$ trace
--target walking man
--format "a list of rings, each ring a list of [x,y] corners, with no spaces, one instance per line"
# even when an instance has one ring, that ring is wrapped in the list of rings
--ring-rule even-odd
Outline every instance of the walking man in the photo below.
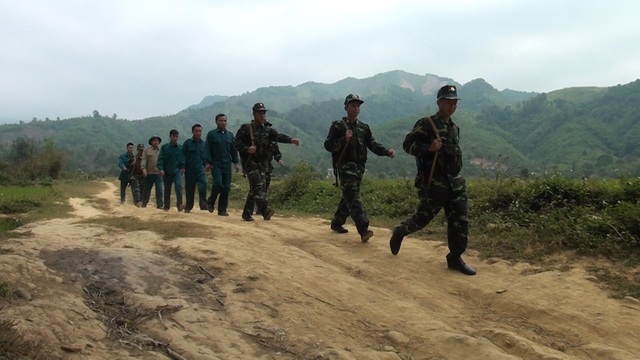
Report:
[[[262,215],[265,220],[270,220],[275,211],[268,206],[268,201],[265,190],[265,178],[268,168],[268,164],[271,159],[271,142],[274,141],[299,145],[299,139],[280,134],[272,127],[265,126],[267,109],[263,103],[257,103],[252,107],[254,120],[251,122],[242,125],[236,134],[234,141],[234,145],[240,154],[242,160],[243,168],[250,185],[249,193],[243,210],[242,219],[246,221],[253,221],[252,213],[255,201],[257,209]]]
[[[181,146],[178,144],[179,134],[178,130],[172,129],[170,132],[170,143],[163,145],[158,156],[157,166],[159,170],[159,174],[163,178],[164,192],[164,211],[169,211],[171,199],[171,186],[175,185],[176,198],[177,202],[177,208],[179,212],[183,211],[185,207],[182,200],[184,165],[184,156]]]
[[[227,125],[227,116],[224,114],[217,114],[215,118],[216,128],[208,132],[206,139],[207,148],[205,154],[208,167],[211,169],[213,182],[210,197],[207,202],[206,206],[209,212],[214,212],[216,200],[218,200],[218,216],[229,216],[227,209],[232,177],[232,163],[236,171],[239,171],[239,160],[237,151],[234,145],[234,136],[226,129]]]
[[[446,85],[437,91],[437,101],[438,111],[435,115],[418,120],[413,129],[405,138],[402,146],[406,152],[416,157],[418,169],[415,185],[418,189],[419,204],[415,213],[410,217],[394,228],[390,241],[390,249],[393,255],[398,255],[404,237],[423,228],[444,208],[448,227],[447,233],[449,253],[446,257],[448,268],[469,275],[476,275],[476,270],[462,260],[461,256],[466,249],[468,241],[468,205],[465,180],[460,173],[462,168],[462,154],[459,144],[459,129],[451,118],[457,108],[458,98],[456,86]]]
[[[133,152],[134,144],[130,142],[126,145],[127,152],[123,154],[119,157],[119,161],[118,166],[121,169],[119,177],[120,183],[120,200],[121,204],[125,204],[126,190],[129,184],[132,167],[135,159]],[[133,192],[133,186],[132,188],[132,194]]]
[[[157,162],[160,151],[159,147],[158,147],[161,142],[161,138],[154,134],[149,140],[150,147],[146,148],[143,153],[141,167],[143,176],[145,177],[142,201],[142,207],[145,209],[150,199],[151,189],[155,185],[156,204],[158,209],[163,209],[163,185],[159,170],[157,167]]]
[[[142,203],[142,197],[144,186],[144,177],[142,174],[141,164],[142,162],[142,157],[145,149],[143,144],[138,144],[137,149],[137,153],[135,157],[130,176],[130,184],[133,194],[134,202],[135,206],[140,207]]]
[[[209,171],[209,166],[206,162],[206,154],[207,150],[206,143],[202,138],[202,127],[199,123],[192,126],[192,138],[188,139],[184,142],[182,147],[185,160],[185,180],[186,202],[185,212],[188,213],[193,209],[194,205],[195,190],[197,185],[199,200],[199,206],[200,210],[207,210],[207,200],[206,196],[207,188],[207,176],[206,171]]]
[[[363,208],[360,198],[360,187],[365,170],[368,149],[378,156],[387,156],[391,158],[395,156],[394,150],[388,149],[377,142],[373,136],[369,126],[358,119],[361,105],[364,101],[356,94],[350,94],[345,98],[344,105],[347,116],[332,123],[327,137],[324,143],[325,149],[332,153],[334,171],[338,177],[337,181],[342,189],[342,196],[331,223],[331,229],[338,233],[345,233],[349,231],[343,227],[349,215],[353,219],[362,242],[366,243],[373,235],[373,231],[369,230],[369,220]]]

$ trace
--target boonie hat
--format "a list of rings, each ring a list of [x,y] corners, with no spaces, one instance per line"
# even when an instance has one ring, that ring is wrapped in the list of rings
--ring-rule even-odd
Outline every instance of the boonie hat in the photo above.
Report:
[[[267,111],[267,110],[264,104],[264,103],[259,102],[261,103],[258,103],[254,104],[253,108],[253,112],[262,111]]]
[[[162,141],[160,137],[156,135],[155,135],[151,137],[148,142],[150,146],[151,144],[151,143],[154,139],[158,139],[158,142],[161,143],[161,141]]]
[[[460,99],[457,95],[457,90],[456,86],[452,85],[445,85],[438,90],[437,95],[437,100],[444,98],[447,99],[460,100]]]
[[[344,103],[344,105],[346,105],[350,102],[352,101],[356,101],[360,103],[360,104],[364,103],[364,101],[360,99],[360,97],[356,94],[350,94],[346,96]]]

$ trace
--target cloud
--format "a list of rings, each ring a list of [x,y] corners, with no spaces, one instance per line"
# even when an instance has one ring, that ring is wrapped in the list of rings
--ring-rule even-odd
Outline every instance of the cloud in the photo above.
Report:
[[[124,1],[94,2],[63,0],[52,2],[29,0],[15,2],[3,1],[0,19],[0,122],[85,115],[95,110],[132,119],[174,113],[211,94],[233,95],[272,85],[296,85],[309,81],[331,83],[349,76],[361,78],[396,69],[422,74],[429,73],[451,78],[462,83],[481,77],[496,87],[528,91],[547,91],[570,86],[610,86],[635,80],[640,72],[640,51],[637,46],[640,29],[634,15],[640,13],[640,3],[625,0],[612,4],[593,0],[539,1],[506,0],[441,2],[419,1],[376,2],[355,0],[347,3],[338,0],[293,2],[277,0],[259,1],[243,0],[230,2],[198,0],[176,1]]]

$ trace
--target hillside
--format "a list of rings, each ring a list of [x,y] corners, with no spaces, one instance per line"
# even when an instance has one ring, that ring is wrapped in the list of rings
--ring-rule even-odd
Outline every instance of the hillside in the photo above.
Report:
[[[205,132],[214,128],[214,114],[225,113],[229,118],[229,129],[234,132],[240,124],[251,119],[251,106],[258,101],[264,102],[270,110],[268,115],[277,130],[303,140],[300,148],[282,144],[281,149],[289,166],[303,159],[324,173],[330,165],[329,156],[321,146],[331,122],[344,116],[342,100],[347,93],[358,93],[365,99],[360,118],[369,124],[379,142],[398,151],[399,156],[391,161],[373,156],[368,165],[368,174],[376,176],[413,177],[413,160],[400,150],[404,136],[419,117],[432,114],[436,111],[434,93],[442,84],[456,81],[428,74],[423,76],[399,71],[392,71],[364,79],[348,78],[332,84],[306,83],[296,86],[269,87],[225,99],[219,98],[208,106],[185,109],[174,115],[131,121],[102,116],[96,112],[93,116],[55,121],[34,121],[26,124],[0,125],[0,150],[10,151],[12,141],[20,137],[37,139],[50,138],[70,154],[67,169],[114,172],[117,159],[128,141],[146,144],[150,135],[157,134],[167,140],[169,130],[176,127],[181,133],[181,142],[190,136],[190,128],[195,123],[203,124]],[[609,88],[579,88],[561,89],[544,95],[508,90],[498,91],[481,78],[459,86],[459,93],[462,99],[454,119],[460,125],[465,162],[465,171],[468,176],[491,175],[498,171],[514,175],[560,171],[569,176],[588,176],[611,177],[626,175],[640,176],[639,154],[640,123],[635,106],[640,100],[640,81]],[[291,166],[275,170],[280,176],[291,170]]]

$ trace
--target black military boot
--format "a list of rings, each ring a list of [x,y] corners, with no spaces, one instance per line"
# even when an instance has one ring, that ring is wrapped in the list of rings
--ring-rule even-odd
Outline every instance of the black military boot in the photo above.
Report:
[[[254,221],[253,217],[249,214],[245,212],[243,212],[242,217],[243,220],[248,222],[253,221]]]
[[[262,213],[264,220],[270,220],[273,215],[274,215],[275,211],[274,209],[268,207],[264,209]]]
[[[396,226],[393,230],[391,238],[389,243],[391,252],[393,255],[397,255],[399,253],[404,236],[399,226]]]
[[[331,230],[340,234],[343,234],[348,233],[348,230],[345,228],[334,219],[335,220],[332,220],[330,228],[331,228]]]
[[[460,256],[455,256],[450,253],[446,256],[447,262],[447,267],[451,270],[459,271],[466,275],[475,275],[476,271],[473,267],[465,263]]]

